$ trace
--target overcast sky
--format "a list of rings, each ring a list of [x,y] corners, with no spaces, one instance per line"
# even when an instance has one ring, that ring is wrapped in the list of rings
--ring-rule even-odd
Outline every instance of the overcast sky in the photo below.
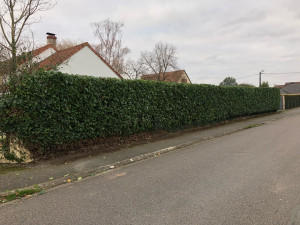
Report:
[[[298,72],[289,74],[263,74],[262,79],[271,85],[300,80],[300,0],[295,0],[177,0],[62,0],[57,0],[56,6],[49,11],[42,13],[40,22],[32,26],[35,36],[36,42],[40,44],[46,42],[46,32],[52,32],[57,34],[58,39],[69,39],[93,43],[95,41],[90,23],[99,21],[109,18],[115,21],[122,21],[125,25],[123,32],[125,43],[131,50],[130,58],[136,59],[142,50],[151,50],[158,41],[168,42],[176,46],[178,51],[179,66],[186,71],[193,83],[219,84],[227,76],[232,76],[236,78],[238,83],[247,83],[258,85],[258,73],[263,70],[267,73],[275,73]]]

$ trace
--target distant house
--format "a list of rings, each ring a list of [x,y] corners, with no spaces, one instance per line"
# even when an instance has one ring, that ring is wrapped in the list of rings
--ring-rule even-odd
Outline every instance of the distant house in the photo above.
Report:
[[[87,42],[59,51],[56,48],[56,38],[55,34],[47,33],[47,45],[40,48],[32,51],[32,57],[34,62],[38,63],[39,67],[47,70],[51,70],[54,68],[59,71],[65,73],[72,74],[85,75],[97,77],[105,77],[118,78],[122,79],[122,76],[117,72],[92,48],[88,42]]]
[[[152,74],[144,75],[140,78],[143,80],[161,81],[166,82],[183,83],[191,83],[191,81],[188,76],[185,70],[180,70],[176,71],[166,72],[164,75],[162,74],[161,73],[159,77],[157,74]]]
[[[283,94],[300,94],[300,82],[288,82],[283,85],[277,85],[273,86],[276,88],[280,88],[280,93]]]

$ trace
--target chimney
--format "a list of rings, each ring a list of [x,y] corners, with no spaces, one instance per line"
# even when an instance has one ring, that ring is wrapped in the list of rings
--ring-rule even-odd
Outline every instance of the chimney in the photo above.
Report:
[[[56,42],[57,36],[56,38],[55,34],[47,32],[46,35],[47,33],[47,44],[52,44],[55,48],[56,46]]]

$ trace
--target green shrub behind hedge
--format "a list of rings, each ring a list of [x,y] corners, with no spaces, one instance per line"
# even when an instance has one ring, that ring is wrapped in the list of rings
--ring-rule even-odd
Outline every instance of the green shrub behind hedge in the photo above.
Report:
[[[124,80],[97,78],[63,74],[59,72],[40,72],[34,75],[24,75],[10,82],[11,94],[0,101],[0,127],[2,131],[12,133],[27,144],[43,149],[48,149],[58,145],[88,139],[111,136],[121,136],[158,130],[171,130],[194,126],[203,126],[234,118],[277,110],[280,98],[279,89],[269,88],[220,87],[220,86],[155,82],[138,80]]]

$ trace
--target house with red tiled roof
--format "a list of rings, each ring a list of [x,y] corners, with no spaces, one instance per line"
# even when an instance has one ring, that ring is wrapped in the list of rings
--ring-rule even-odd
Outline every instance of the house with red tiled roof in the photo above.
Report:
[[[185,70],[180,70],[176,71],[172,71],[164,73],[156,74],[152,74],[142,75],[141,79],[144,80],[160,81],[165,82],[183,83],[192,83],[190,79]]]
[[[57,50],[54,45],[50,44],[48,44],[44,46],[36,49],[32,51],[24,53],[18,56],[17,61],[19,66],[23,66],[29,64],[37,63],[47,58],[57,52]],[[3,77],[9,73],[11,60],[9,58],[8,60],[2,61],[2,62],[0,70],[0,76]]]
[[[33,60],[37,62],[40,61],[41,61],[47,58],[58,51],[55,46],[51,44],[48,44],[44,46],[39,48],[32,51],[31,52],[31,56]]]
[[[77,45],[60,51],[56,50],[56,38],[55,34],[47,33],[47,45],[40,48],[32,51],[32,56],[34,61],[38,62],[39,68],[42,68],[46,70],[50,70],[55,69],[61,72],[71,74],[84,75],[98,77],[104,77],[117,78],[122,79],[122,76],[116,71],[105,61],[103,57],[96,52],[90,45],[88,42]]]

